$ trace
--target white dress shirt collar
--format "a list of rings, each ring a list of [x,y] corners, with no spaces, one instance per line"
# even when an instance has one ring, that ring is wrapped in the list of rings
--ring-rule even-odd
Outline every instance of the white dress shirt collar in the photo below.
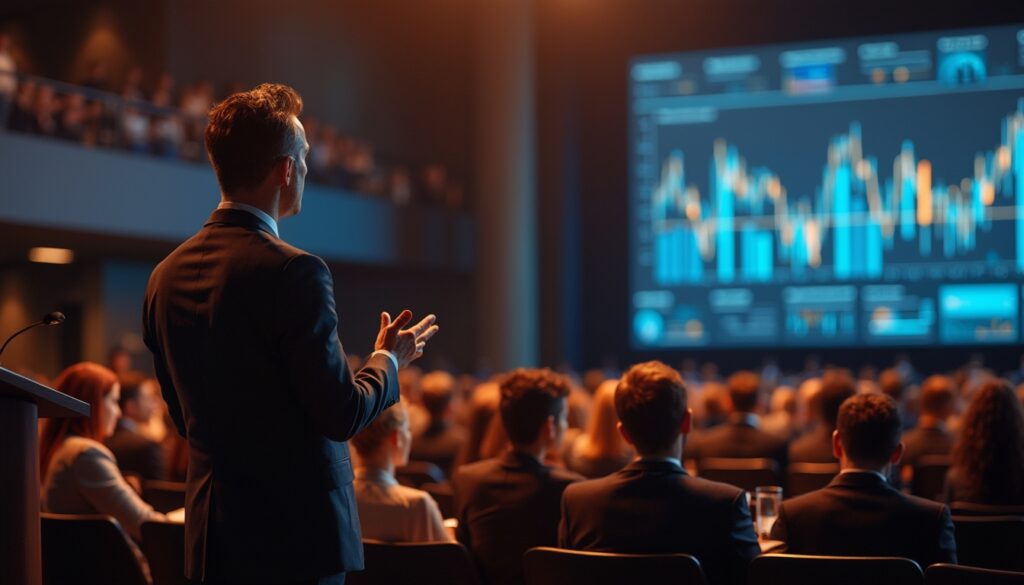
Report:
[[[229,209],[245,211],[255,216],[265,222],[271,229],[274,235],[279,238],[279,234],[277,222],[274,218],[262,210],[254,206],[248,204],[232,201],[222,200],[216,209]]]

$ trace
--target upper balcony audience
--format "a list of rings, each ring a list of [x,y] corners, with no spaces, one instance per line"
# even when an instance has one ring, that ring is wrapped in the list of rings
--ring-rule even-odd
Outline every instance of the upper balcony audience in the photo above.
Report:
[[[789,462],[831,463],[835,461],[832,438],[841,404],[856,393],[854,381],[847,371],[834,369],[824,372],[818,391],[810,398],[810,408],[813,420],[812,429],[792,442],[789,447]]]
[[[599,385],[594,394],[593,404],[586,430],[564,446],[563,460],[567,468],[589,478],[601,477],[617,471],[630,462],[634,455],[633,450],[617,429],[618,419],[615,409],[615,390],[618,384],[617,380],[606,380]]]
[[[500,418],[511,443],[511,449],[499,458],[484,460],[459,468],[452,480],[458,521],[457,536],[471,551],[487,583],[522,583],[522,554],[531,547],[556,545],[562,493],[568,485],[584,478],[574,473],[544,464],[548,450],[557,450],[567,426],[567,398],[570,385],[565,378],[548,370],[519,369],[510,373],[500,383]]]
[[[712,585],[745,583],[748,564],[759,551],[744,491],[736,487],[689,476],[680,461],[686,434],[691,430],[692,415],[687,406],[686,389],[678,372],[659,362],[647,362],[633,367],[623,376],[615,391],[614,401],[622,437],[637,450],[640,458],[612,475],[571,485],[566,489],[562,504],[562,518],[559,530],[559,545],[565,548],[616,553],[686,553],[698,557]]]
[[[64,369],[54,384],[55,389],[90,404],[91,412],[88,417],[51,418],[44,420],[40,440],[40,467],[42,478],[41,503],[43,511],[68,514],[104,514],[114,517],[129,534],[138,539],[142,523],[147,520],[163,518],[132,489],[119,471],[115,457],[101,442],[113,434],[120,415],[120,385],[113,371],[94,363],[83,362]]]
[[[840,473],[827,487],[783,502],[770,538],[785,542],[789,553],[813,555],[866,556],[893,556],[911,558],[923,568],[935,563],[956,563],[956,545],[950,511],[945,505],[918,497],[905,495],[890,485],[886,477],[889,467],[899,462],[904,447],[900,441],[902,422],[895,400],[884,394],[860,394],[846,400],[841,406],[833,439],[833,450],[840,463]]]
[[[947,477],[946,496],[948,501],[962,501],[991,505],[1024,505],[1024,410],[1013,390],[1005,381],[992,378],[983,383],[975,392],[963,420],[959,438],[953,450],[953,464]]]
[[[121,413],[114,433],[103,442],[115,456],[122,472],[136,474],[145,479],[164,479],[166,475],[164,451],[161,443],[141,433],[138,426],[148,424],[153,417],[159,415],[161,398],[158,383],[155,379],[146,377],[139,373],[130,373],[120,377],[121,388],[119,405]]]
[[[452,375],[443,371],[435,371],[424,376],[420,381],[420,392],[422,404],[429,417],[427,425],[419,434],[415,435],[412,445],[411,456],[413,460],[433,463],[450,475],[454,469],[455,460],[462,449],[467,437],[464,429],[454,424],[453,402],[455,398],[456,381]]]
[[[438,505],[429,494],[421,490],[399,485],[395,477],[395,468],[408,463],[412,437],[407,410],[401,402],[380,414],[374,422],[351,440],[358,454],[360,463],[355,472],[354,486],[363,538],[392,542],[426,542],[451,540],[444,528]]]

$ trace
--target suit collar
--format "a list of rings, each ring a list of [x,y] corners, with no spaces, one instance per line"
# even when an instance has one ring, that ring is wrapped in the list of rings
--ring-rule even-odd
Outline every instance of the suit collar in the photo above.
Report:
[[[536,458],[529,454],[518,451],[514,449],[510,449],[500,458],[501,466],[507,469],[540,469],[548,467]]]
[[[673,461],[658,459],[636,459],[622,469],[625,471],[629,471],[645,473],[655,472],[668,473],[678,473],[684,475],[688,475],[685,468]]]
[[[277,237],[274,232],[271,226],[257,216],[244,210],[236,209],[222,208],[214,211],[204,225],[204,227],[214,225],[228,225],[260,230],[271,236]]]
[[[884,488],[891,489],[889,483],[880,475],[872,472],[858,471],[853,471],[837,474],[829,484],[829,487],[845,487],[861,489],[874,488]]]

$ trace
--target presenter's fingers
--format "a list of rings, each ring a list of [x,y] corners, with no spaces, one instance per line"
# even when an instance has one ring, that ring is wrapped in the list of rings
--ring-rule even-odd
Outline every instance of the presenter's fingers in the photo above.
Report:
[[[439,325],[434,325],[416,337],[417,342],[425,342],[431,338],[436,334],[439,329]]]
[[[436,315],[430,314],[408,330],[418,337],[422,335],[424,331],[428,329],[432,325],[436,322]]]
[[[424,352],[425,346],[425,342],[420,342],[416,344],[416,349],[415,356],[418,357],[422,356]]]
[[[409,309],[404,310],[391,322],[390,327],[393,329],[400,329],[410,322],[412,318],[412,313]]]
[[[385,311],[381,313],[381,322],[380,329],[384,329],[388,327],[391,323],[391,319],[389,313]]]

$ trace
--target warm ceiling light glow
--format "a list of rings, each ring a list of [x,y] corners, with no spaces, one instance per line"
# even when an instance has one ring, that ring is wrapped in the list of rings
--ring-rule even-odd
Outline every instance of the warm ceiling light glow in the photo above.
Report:
[[[70,264],[74,259],[74,253],[71,249],[47,247],[34,247],[29,250],[28,257],[30,261],[39,263],[60,264]]]

